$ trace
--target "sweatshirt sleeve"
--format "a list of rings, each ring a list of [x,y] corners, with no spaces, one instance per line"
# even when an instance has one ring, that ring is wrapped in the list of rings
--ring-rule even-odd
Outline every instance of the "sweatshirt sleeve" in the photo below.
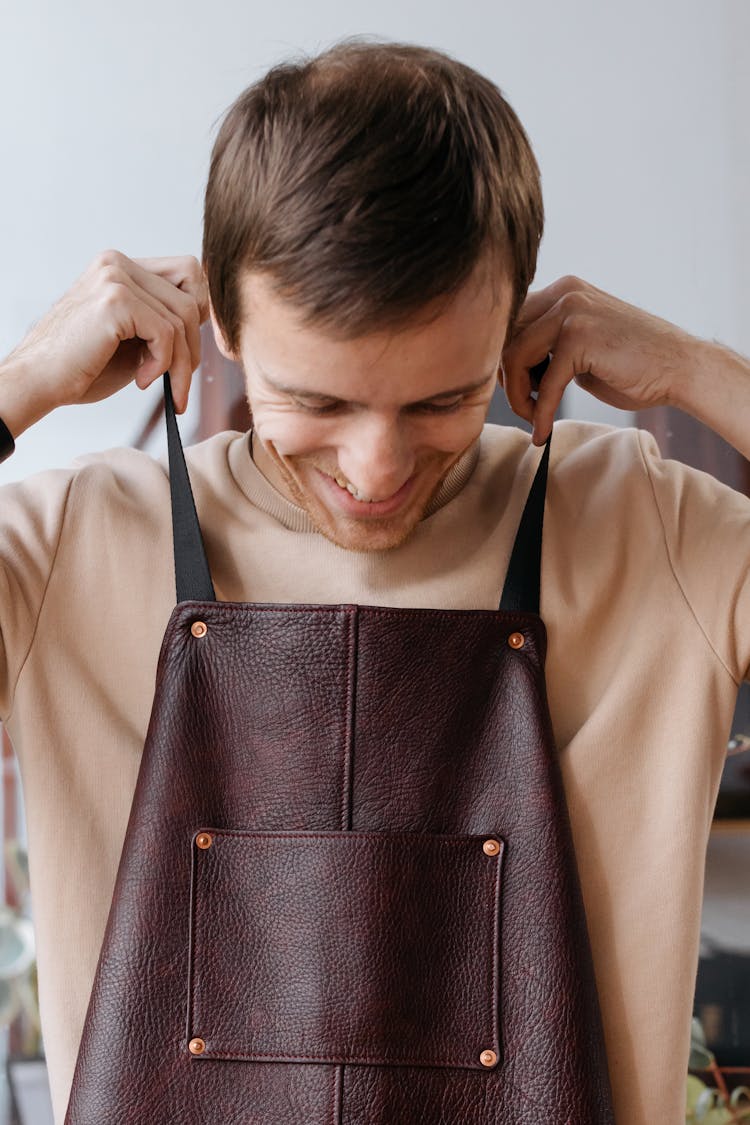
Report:
[[[75,476],[75,468],[40,472],[21,482],[6,485],[0,488],[0,720],[6,721],[12,710],[16,684],[31,647],[62,532],[70,489]]]
[[[661,522],[670,565],[689,607],[712,649],[738,684],[750,676],[750,499],[716,480],[710,475],[676,461],[661,458],[656,441],[648,432],[639,429],[637,438]]]

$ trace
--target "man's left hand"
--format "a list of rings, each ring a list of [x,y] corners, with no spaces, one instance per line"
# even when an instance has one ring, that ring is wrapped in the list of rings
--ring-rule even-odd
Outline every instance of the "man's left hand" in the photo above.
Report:
[[[522,307],[502,359],[503,384],[512,410],[533,424],[533,441],[542,445],[551,431],[554,415],[567,385],[573,381],[602,401],[614,407],[632,411],[670,403],[678,404],[681,381],[690,379],[702,342],[674,325],[614,297],[576,277],[566,276],[541,290],[530,293]],[[534,401],[529,370],[550,354],[551,359]]]

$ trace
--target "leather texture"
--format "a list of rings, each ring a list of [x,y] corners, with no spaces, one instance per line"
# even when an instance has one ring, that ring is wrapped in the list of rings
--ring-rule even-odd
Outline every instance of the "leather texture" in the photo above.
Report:
[[[189,1030],[206,1043],[206,1056],[249,1060],[480,1067],[481,1050],[499,1051],[497,998],[500,871],[501,851],[491,857],[482,850],[486,837],[390,832],[230,833],[210,830],[211,846],[194,848]]]
[[[71,1092],[66,1125],[610,1125],[614,1119],[589,944],[559,766],[554,748],[544,682],[545,629],[536,613],[183,602],[173,612],[161,650],[153,711]],[[487,837],[502,842],[500,858],[482,853]],[[215,835],[208,850],[195,844],[200,831]],[[493,1067],[478,1061],[488,1047],[499,1055]],[[196,1035],[207,1047],[198,1057],[187,1047]],[[208,625],[202,638],[190,632],[196,620]],[[508,645],[512,633],[523,633],[523,647]]]

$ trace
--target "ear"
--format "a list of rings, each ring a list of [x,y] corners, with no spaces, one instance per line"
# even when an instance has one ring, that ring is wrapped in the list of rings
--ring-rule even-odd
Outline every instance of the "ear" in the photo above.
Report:
[[[239,356],[232,352],[229,348],[221,328],[218,323],[212,303],[209,297],[209,311],[211,323],[216,344],[219,351],[224,357],[232,362],[239,364],[241,361]]]

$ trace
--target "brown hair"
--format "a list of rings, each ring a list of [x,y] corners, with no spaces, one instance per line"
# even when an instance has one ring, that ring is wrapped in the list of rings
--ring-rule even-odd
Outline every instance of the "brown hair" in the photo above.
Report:
[[[450,299],[489,250],[494,270],[514,283],[512,322],[532,281],[543,227],[543,207],[538,166],[518,118],[493,82],[441,52],[407,44],[348,40],[311,59],[276,66],[239,96],[226,113],[213,149],[205,198],[203,259],[215,314],[231,351],[238,352],[243,312],[238,284],[245,270],[264,272],[279,292],[301,308],[305,322],[348,338],[374,330],[402,325],[438,298]]]

